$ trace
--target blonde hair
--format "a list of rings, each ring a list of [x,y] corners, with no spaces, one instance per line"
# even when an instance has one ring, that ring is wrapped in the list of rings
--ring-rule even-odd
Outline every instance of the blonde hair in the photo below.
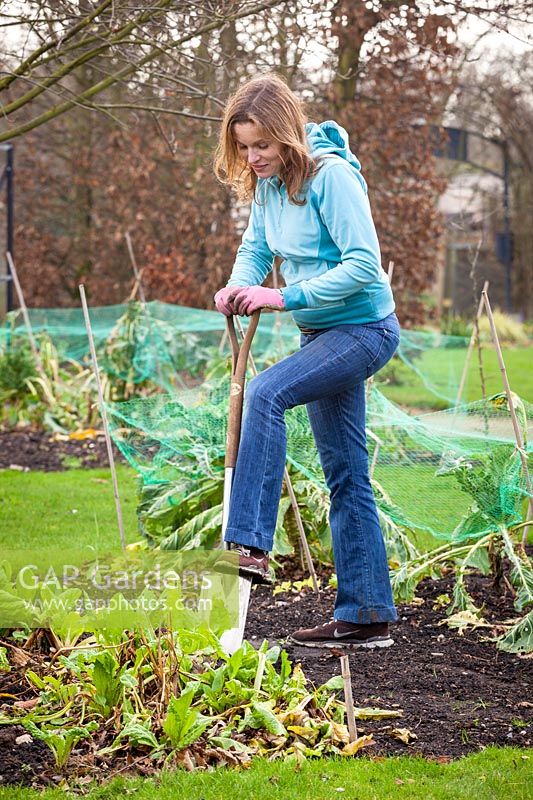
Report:
[[[214,160],[214,173],[220,181],[235,190],[240,200],[248,201],[254,198],[258,177],[238,152],[232,128],[237,123],[254,122],[261,128],[262,133],[282,146],[280,155],[283,164],[279,176],[286,187],[289,201],[299,205],[305,204],[305,199],[297,198],[305,182],[316,170],[316,163],[307,149],[305,131],[306,117],[301,103],[281,77],[271,72],[248,80],[227,101]]]

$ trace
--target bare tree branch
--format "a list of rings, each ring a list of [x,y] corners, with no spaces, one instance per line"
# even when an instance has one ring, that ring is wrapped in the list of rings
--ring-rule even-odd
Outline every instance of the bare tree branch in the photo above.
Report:
[[[63,64],[62,58],[79,46],[71,41],[68,48],[61,48],[64,42],[83,32],[89,33],[90,24],[103,14],[109,15],[111,0],[105,0],[96,10],[72,27],[61,37],[56,36],[41,46],[0,82],[0,90],[10,88],[15,80],[30,79],[34,87],[5,105],[0,112],[6,120],[14,112],[33,107],[35,100],[53,87],[60,87],[63,79],[77,74],[77,70],[86,65],[101,69],[102,59],[108,54],[126,61],[125,65],[115,70],[72,97],[25,121],[20,121],[0,133],[0,142],[13,139],[50,121],[77,105],[98,108],[93,98],[107,89],[128,80],[146,66],[170,56],[188,43],[204,34],[222,29],[226,25],[245,18],[254,16],[283,3],[285,0],[263,0],[259,2],[223,2],[206,0],[202,3],[177,2],[173,0],[158,0],[152,7],[140,6],[141,14],[125,22],[120,22],[108,31],[100,30],[97,38],[94,34],[79,43],[80,48],[90,42],[92,46],[76,58]],[[32,79],[31,73],[44,53],[50,53],[55,46],[57,66],[51,74]],[[188,23],[188,28],[183,34],[158,41],[145,28],[160,28],[167,38],[179,23]],[[187,13],[194,19],[183,19],[183,13],[177,22],[170,14],[177,9]],[[198,91],[198,96],[222,104],[212,94]],[[146,36],[139,41],[132,41],[131,36],[135,30]],[[179,109],[161,109],[157,111],[174,114],[180,113]],[[216,120],[216,118],[201,114],[201,118]],[[186,116],[192,113],[187,110],[181,115]],[[159,21],[163,13],[164,21]]]
[[[97,110],[104,109],[119,109],[142,110],[152,112],[185,117],[190,118],[218,122],[222,121],[222,117],[218,117],[193,113],[166,107],[157,107],[141,104],[115,103],[117,104],[102,104],[94,105],[86,102],[85,107],[89,108],[93,108]]]

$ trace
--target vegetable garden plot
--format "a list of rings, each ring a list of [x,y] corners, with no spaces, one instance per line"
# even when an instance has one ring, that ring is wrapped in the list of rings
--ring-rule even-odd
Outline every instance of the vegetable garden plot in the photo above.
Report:
[[[411,417],[389,401],[375,386],[369,399],[368,420],[370,458],[375,467],[374,475],[379,507],[396,523],[412,530],[425,531],[438,538],[456,541],[498,530],[499,525],[511,527],[521,522],[526,492],[518,454],[515,447],[509,411],[501,399],[465,405],[458,412],[445,412],[419,417]],[[109,406],[115,442],[123,454],[140,474],[152,497],[172,491],[174,486],[187,484],[188,490],[207,481],[220,482],[225,439],[227,386],[224,380],[213,385],[208,383],[187,392],[143,398]],[[325,492],[324,479],[305,410],[300,407],[287,412],[288,460],[294,471],[320,491]],[[526,438],[533,419],[533,406],[518,400]]]
[[[396,599],[400,602],[400,622],[394,630],[398,645],[379,662],[370,653],[352,656],[355,703],[361,707],[362,744],[384,754],[405,749],[447,757],[490,742],[528,742],[528,706],[517,706],[516,684],[526,686],[525,655],[533,646],[533,582],[530,561],[519,543],[527,496],[509,424],[509,410],[502,395],[443,414],[412,418],[385,398],[377,380],[369,401],[369,444],[381,522],[387,543]],[[141,770],[177,763],[193,768],[218,763],[239,763],[255,752],[296,761],[323,753],[348,752],[335,682],[321,690],[320,684],[339,674],[337,652],[315,658],[289,649],[290,659],[304,661],[309,684],[298,667],[290,671],[282,651],[263,648],[263,655],[247,645],[234,662],[223,657],[215,640],[174,644],[163,632],[134,642],[127,632],[118,642],[99,642],[89,630],[83,642],[64,641],[61,630],[40,630],[29,636],[21,631],[1,645],[1,691],[19,698],[4,705],[4,729],[29,734],[36,747],[48,746],[52,755],[50,770],[85,776],[101,770],[108,775],[111,762],[127,764],[133,758]],[[140,390],[151,395],[109,404],[116,444],[143,479],[138,515],[146,546],[174,550],[213,545],[219,536],[227,393],[226,357],[219,353],[219,331],[209,340],[201,359],[192,338],[172,341],[183,368],[171,386],[157,379],[164,360],[140,356],[155,331],[137,307],[124,308],[101,344],[110,386],[119,387],[119,398]],[[326,490],[303,408],[288,413],[290,471],[314,555],[319,562],[331,565]],[[259,645],[263,636],[273,638],[303,624],[316,624],[317,612],[328,616],[333,605],[333,589],[325,589],[318,599],[293,583],[295,558],[285,594],[257,598],[257,615],[249,617],[248,637]],[[294,554],[294,522],[287,497],[281,499],[274,553],[279,569],[285,569],[284,556]],[[416,548],[420,531],[439,537],[443,544],[428,554]],[[279,357],[279,335],[265,332],[263,357]],[[531,406],[515,398],[525,437],[531,425]],[[205,312],[198,312],[198,338],[205,344]],[[31,669],[36,678],[28,684],[20,669]],[[123,372],[138,348],[134,372]],[[495,649],[495,641],[513,654]],[[222,694],[230,705],[220,708]],[[321,714],[325,707],[338,717]]]
[[[92,637],[72,648],[52,652],[50,633],[38,631],[26,647],[22,639],[0,642],[0,691],[3,695],[0,722],[0,738],[5,756],[0,762],[0,775],[4,783],[26,782],[41,786],[54,785],[57,774],[74,786],[91,778],[104,781],[118,771],[151,775],[163,766],[179,765],[191,769],[223,764],[239,767],[256,751],[270,758],[297,761],[345,749],[347,732],[343,712],[339,660],[342,650],[317,653],[285,644],[284,637],[297,626],[311,624],[330,614],[334,591],[325,587],[319,597],[295,581],[294,560],[283,571],[285,591],[274,593],[268,586],[255,589],[245,636],[258,647],[267,638],[271,647],[247,648],[235,658],[217,660],[217,644],[205,636],[181,635],[171,649],[168,636],[135,639],[125,634],[122,642],[100,648]],[[421,583],[416,604],[399,605],[399,621],[393,627],[394,646],[386,650],[351,652],[350,661],[359,737],[367,742],[361,753],[371,756],[418,754],[447,761],[491,744],[532,746],[531,661],[497,651],[490,638],[497,633],[498,619],[513,614],[511,594],[494,592],[488,579],[473,573],[468,579],[472,595],[486,604],[487,627],[457,629],[442,625],[443,595],[452,591],[451,578]],[[328,571],[321,571],[322,586],[327,587]],[[170,705],[173,694],[183,702]]]
[[[101,366],[108,375],[131,386],[143,386],[149,382],[166,390],[184,387],[220,359],[225,328],[224,321],[218,312],[172,305],[156,301],[143,304],[137,300],[124,305],[91,308],[90,312],[93,334]],[[446,336],[439,333],[403,330],[398,356],[383,372],[381,380],[395,385],[408,379],[412,392],[424,391],[446,405],[454,404],[468,342],[466,337]],[[59,359],[86,363],[88,355],[87,337],[81,308],[61,309],[30,309],[29,316],[34,333],[49,340],[57,352]],[[254,356],[259,368],[298,349],[299,333],[289,315],[273,315],[263,314],[254,342]],[[0,332],[0,353],[13,346],[18,347],[28,340],[20,312],[11,312]]]
[[[520,457],[515,445],[506,396],[501,395],[426,419],[408,416],[373,387],[369,397],[368,426],[374,488],[392,570],[393,589],[397,599],[410,600],[420,580],[427,575],[437,576],[448,564],[456,570],[456,585],[448,613],[470,612],[481,619],[481,611],[469,595],[463,578],[469,567],[488,560],[495,575],[504,554],[514,564],[510,577],[516,592],[515,609],[523,615],[507,631],[499,646],[519,652],[533,649],[533,570],[516,534],[525,518],[528,499]],[[140,528],[150,545],[169,550],[217,546],[221,521],[226,384],[224,380],[205,384],[180,395],[160,395],[113,405],[109,409],[115,443],[144,480],[138,512]],[[304,408],[296,408],[287,413],[288,459],[312,551],[317,559],[331,564],[332,557],[327,519],[328,499],[323,477]],[[274,558],[295,552],[290,533],[294,526],[288,497],[282,497],[273,549]],[[426,554],[417,551],[412,532],[423,532],[447,543]],[[532,417],[532,406],[514,397],[526,444]]]

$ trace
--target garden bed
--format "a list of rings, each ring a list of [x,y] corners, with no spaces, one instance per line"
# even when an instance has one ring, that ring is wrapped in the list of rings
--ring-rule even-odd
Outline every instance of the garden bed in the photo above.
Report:
[[[398,606],[399,618],[391,630],[396,645],[386,649],[350,652],[354,703],[358,708],[373,707],[403,712],[401,718],[358,721],[358,735],[372,734],[374,744],[364,749],[364,757],[380,757],[402,754],[417,754],[444,762],[491,745],[531,747],[533,656],[515,655],[498,650],[492,639],[504,632],[500,623],[518,618],[508,583],[502,579],[500,591],[495,589],[490,578],[471,572],[466,577],[466,586],[489,626],[466,630],[462,635],[446,626],[445,596],[452,597],[454,582],[452,574],[440,580],[425,579],[417,588],[414,604]],[[344,650],[325,651],[293,646],[284,638],[297,628],[314,626],[331,618],[336,593],[327,584],[331,569],[320,574],[324,588],[318,597],[308,588],[295,592],[294,581],[304,577],[296,559],[291,559],[278,572],[278,588],[284,581],[288,590],[274,595],[275,587],[258,587],[253,590],[245,637],[258,648],[264,640],[284,646],[293,664],[300,663],[307,678],[317,687],[340,673],[339,657]],[[93,779],[106,780],[116,774],[153,774],[159,766],[148,752],[133,748],[98,757],[97,750],[105,744],[101,731],[76,745],[64,769],[59,771],[49,748],[18,725],[0,725],[0,786],[21,783],[38,787],[53,785],[67,779],[70,786],[82,786]],[[85,468],[107,466],[105,439],[100,435],[79,440],[56,437],[29,429],[0,432],[0,469],[59,471],[75,465]],[[0,672],[0,706],[34,702],[37,693],[24,674],[36,666],[32,662],[13,664],[10,672]],[[202,746],[193,753],[197,766],[202,766]],[[181,763],[179,753],[169,766]]]
[[[93,468],[108,467],[109,463],[104,434],[96,431],[85,438],[76,439],[65,436],[58,437],[43,431],[28,428],[24,429],[0,431],[0,469],[13,469],[51,472],[60,471],[74,467]],[[113,446],[115,459],[123,460],[117,448]]]
[[[373,734],[375,745],[364,749],[367,757],[378,757],[410,753],[444,762],[491,745],[532,746],[531,723],[533,717],[531,657],[517,656],[499,651],[488,638],[496,632],[490,628],[467,631],[462,635],[442,624],[445,615],[437,599],[451,590],[452,580],[426,581],[419,586],[415,605],[399,605],[399,620],[393,628],[394,647],[369,651],[350,651],[354,705],[404,711],[400,719],[358,722],[358,734]],[[265,639],[284,644],[293,663],[301,662],[306,677],[318,686],[340,672],[339,656],[344,651],[319,651],[287,644],[283,639],[295,628],[314,625],[329,619],[334,601],[334,590],[326,587],[318,597],[308,589],[300,593],[286,592],[273,595],[272,587],[258,587],[253,591],[245,636],[257,646]],[[3,755],[0,764],[0,786],[15,783],[37,786],[53,785],[66,777],[71,785],[95,778],[103,781],[116,774],[151,774],[155,769],[149,755],[124,756],[119,752],[101,759],[85,746],[75,749],[64,771],[58,771],[51,753],[43,743],[32,739],[21,726],[0,726],[0,745]],[[469,588],[474,598],[484,604],[486,620],[502,620],[514,615],[511,597],[494,591],[488,578],[474,575],[468,577]],[[9,701],[30,701],[35,694],[24,677],[25,664],[0,676],[0,693]],[[393,729],[404,729],[405,743],[393,735]]]
[[[499,651],[489,638],[502,631],[489,628],[471,629],[460,635],[445,624],[446,615],[442,607],[435,607],[438,596],[452,593],[452,578],[438,581],[425,580],[418,586],[416,604],[398,606],[399,620],[391,628],[395,646],[384,649],[349,651],[351,668],[354,703],[357,707],[372,706],[403,709],[403,717],[389,726],[406,728],[417,737],[407,746],[390,735],[386,721],[360,723],[364,732],[373,733],[377,745],[371,750],[374,755],[390,755],[410,752],[429,757],[448,757],[455,758],[488,745],[511,745],[530,746],[533,742],[531,723],[533,719],[532,691],[533,687],[533,655],[518,656]],[[255,643],[267,638],[272,642],[301,627],[312,627],[331,618],[335,595],[334,589],[324,590],[318,598],[311,590],[301,595],[279,594],[273,597],[270,587],[257,587],[252,595],[245,636]],[[292,661],[300,661],[306,675],[317,685],[340,673],[339,655],[344,651],[325,651],[284,644]],[[475,575],[467,579],[468,587],[477,604],[484,607],[484,619],[494,622],[516,617],[510,594],[498,594],[491,586],[491,578]]]

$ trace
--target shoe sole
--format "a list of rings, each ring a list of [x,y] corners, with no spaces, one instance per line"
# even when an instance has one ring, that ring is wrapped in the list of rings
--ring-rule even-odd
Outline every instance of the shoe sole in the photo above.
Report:
[[[362,641],[348,641],[340,639],[332,641],[301,641],[289,636],[287,640],[288,643],[315,649],[337,649],[341,648],[360,649],[388,648],[394,644],[394,640],[390,638],[379,638]]]

